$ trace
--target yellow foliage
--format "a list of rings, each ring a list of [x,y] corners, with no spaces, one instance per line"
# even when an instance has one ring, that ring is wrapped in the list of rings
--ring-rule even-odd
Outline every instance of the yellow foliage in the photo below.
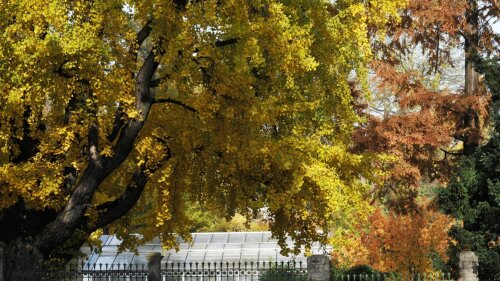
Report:
[[[153,91],[156,99],[175,99],[177,103],[154,104],[130,154],[125,161],[106,178],[93,196],[91,208],[120,197],[138,167],[146,167],[149,180],[141,198],[130,213],[110,226],[110,230],[125,238],[130,231],[141,232],[147,240],[159,234],[166,246],[173,246],[174,233],[187,234],[190,220],[184,210],[189,201],[203,201],[209,208],[227,216],[267,207],[270,229],[277,235],[291,235],[297,242],[297,248],[314,240],[326,241],[326,235],[316,231],[334,225],[339,228],[352,228],[355,220],[366,216],[369,208],[365,199],[369,186],[382,173],[375,164],[388,161],[384,155],[351,153],[351,135],[355,126],[363,121],[352,108],[353,99],[348,80],[365,86],[367,67],[371,56],[367,29],[369,25],[383,30],[385,24],[395,18],[405,1],[398,0],[342,1],[303,0],[221,1],[216,0],[192,1],[180,9],[173,1],[157,0],[74,0],[12,0],[0,3],[0,103],[0,212],[22,200],[30,208],[40,210],[48,208],[58,211],[63,208],[73,190],[65,184],[68,168],[75,169],[81,177],[89,161],[89,128],[96,126],[99,131],[99,156],[114,158],[113,128],[118,122],[141,118],[141,111],[136,109],[135,78],[145,57],[135,41],[137,30],[151,21],[152,33],[141,47],[148,48],[161,42],[161,48],[154,49],[159,66],[155,77],[165,79]],[[33,143],[34,151],[26,151],[22,140]],[[88,216],[97,216],[96,212],[87,212]]]

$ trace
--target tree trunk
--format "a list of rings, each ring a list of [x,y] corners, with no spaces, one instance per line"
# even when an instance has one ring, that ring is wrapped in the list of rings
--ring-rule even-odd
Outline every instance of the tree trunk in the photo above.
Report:
[[[45,263],[45,256],[38,250],[33,241],[33,239],[27,238],[18,238],[5,245],[5,250],[4,254],[5,262],[5,281],[28,281],[43,280],[43,276],[48,270],[44,267]]]
[[[479,22],[478,5],[477,0],[468,0],[467,2],[466,17],[468,30],[467,28],[464,38],[465,56],[465,78],[464,95],[473,95],[478,94],[479,86],[479,74],[475,69],[475,64],[473,58],[473,54],[479,49]],[[465,114],[463,122],[465,126],[470,128],[469,133],[464,137],[463,154],[468,156],[473,154],[479,143],[477,135],[480,131],[479,118],[478,113],[469,106],[468,112]]]

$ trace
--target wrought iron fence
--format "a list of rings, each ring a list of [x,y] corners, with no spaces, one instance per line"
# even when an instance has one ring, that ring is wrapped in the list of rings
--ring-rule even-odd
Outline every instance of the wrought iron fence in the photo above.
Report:
[[[377,274],[335,274],[330,276],[330,281],[455,281],[452,278],[450,273],[440,273],[416,274],[407,274],[409,275],[394,273],[381,273]]]
[[[289,261],[287,262],[234,262],[180,263],[167,263],[162,266],[162,280],[165,281],[289,281],[307,281],[307,270],[302,262]]]
[[[62,268],[42,269],[35,272],[15,272],[9,273],[10,279],[18,281],[147,281],[148,273],[147,267],[145,265],[133,264],[91,264],[83,262],[81,263],[70,263]]]
[[[165,281],[307,281],[307,269],[305,264],[301,262],[289,261],[287,262],[224,262],[202,263],[172,263],[162,264],[162,280]],[[450,273],[431,273],[422,275],[418,274],[412,274],[408,275],[393,273],[382,274],[334,274],[330,275],[330,281],[452,281]]]
[[[308,281],[306,263],[291,261],[286,262],[219,262],[161,263],[161,281]],[[72,263],[58,269],[42,270],[35,273],[31,272],[18,272],[10,274],[12,280],[21,281],[136,281],[148,281],[148,269],[146,265],[136,264],[91,264],[87,262]],[[452,281],[451,275],[442,273],[436,274],[413,274],[409,275],[393,274],[337,274],[330,275],[330,281]]]

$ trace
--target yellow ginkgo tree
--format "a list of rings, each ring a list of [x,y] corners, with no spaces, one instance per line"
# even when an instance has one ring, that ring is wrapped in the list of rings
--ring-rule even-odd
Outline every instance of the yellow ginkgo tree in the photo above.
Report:
[[[207,210],[229,217],[236,212],[248,216],[264,208],[271,230],[284,243],[284,236],[289,234],[296,242],[296,250],[314,240],[326,241],[326,231],[333,223],[337,229],[353,225],[367,210],[365,195],[370,183],[376,179],[385,160],[382,155],[350,153],[352,130],[363,122],[353,108],[354,94],[366,89],[367,64],[371,56],[368,28],[379,28],[383,39],[383,28],[404,4],[403,0],[281,0],[146,0],[8,0],[0,2],[0,234],[11,270],[27,270],[60,253],[61,249],[77,248],[95,231],[104,227],[126,239],[131,232],[139,232],[146,240],[159,235],[166,246],[172,246],[174,234],[187,234],[190,218],[184,211],[188,201],[198,201]]]

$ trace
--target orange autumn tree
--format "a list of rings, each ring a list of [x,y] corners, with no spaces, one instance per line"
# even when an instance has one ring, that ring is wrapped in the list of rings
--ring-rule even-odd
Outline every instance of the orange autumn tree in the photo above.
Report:
[[[334,253],[334,259],[344,266],[367,264],[384,271],[408,271],[407,263],[414,264],[416,272],[430,269],[429,248],[424,244],[429,242],[429,231],[444,243],[448,226],[441,215],[442,224],[429,222],[430,218],[420,215],[424,212],[436,212],[424,209],[418,204],[422,183],[443,184],[449,180],[450,174],[461,155],[470,155],[483,140],[483,135],[488,129],[487,119],[490,96],[474,67],[473,53],[478,53],[485,57],[498,53],[499,36],[492,31],[492,24],[498,19],[499,7],[495,1],[459,0],[410,0],[405,9],[401,11],[401,21],[391,23],[391,34],[383,41],[376,41],[371,45],[375,55],[372,65],[373,75],[373,95],[371,101],[359,100],[356,108],[360,114],[366,116],[367,122],[359,126],[354,135],[355,145],[354,150],[358,152],[383,152],[391,154],[396,160],[384,169],[389,172],[381,185],[373,185],[370,196],[373,204],[379,203],[389,212],[386,217],[380,209],[371,217],[366,235],[359,237],[359,233],[351,233],[353,240]],[[371,34],[377,37],[377,30],[373,27]],[[368,237],[374,241],[368,244]],[[354,97],[359,95],[353,90]]]
[[[452,220],[447,216],[440,213],[436,210],[434,205],[427,202],[418,205],[418,210],[405,215],[398,214],[393,211],[385,212],[379,207],[369,218],[369,227],[359,226],[360,235],[349,244],[335,252],[333,257],[339,267],[367,265],[378,271],[385,272],[394,272],[407,276],[411,274],[426,274],[436,271],[433,264],[433,257],[437,256],[443,260],[447,259],[446,254],[448,243],[447,231],[451,225]]]
[[[374,187],[372,193],[374,200],[380,199],[387,207],[404,214],[410,209],[415,208],[421,181],[438,181],[442,183],[447,181],[459,155],[468,155],[482,142],[484,133],[487,127],[486,120],[488,114],[489,94],[481,83],[479,75],[474,69],[474,62],[471,58],[471,54],[476,52],[488,57],[498,51],[499,36],[493,32],[492,25],[498,18],[498,5],[493,1],[461,0],[410,0],[407,7],[401,12],[401,21],[391,25],[391,34],[385,42],[375,42],[372,46],[376,55],[373,67],[375,90],[372,100],[359,110],[365,114],[368,122],[359,128],[354,137],[357,144],[356,150],[361,151],[390,152],[397,160],[390,170],[390,175],[383,185]],[[374,37],[377,29],[373,29]]]

